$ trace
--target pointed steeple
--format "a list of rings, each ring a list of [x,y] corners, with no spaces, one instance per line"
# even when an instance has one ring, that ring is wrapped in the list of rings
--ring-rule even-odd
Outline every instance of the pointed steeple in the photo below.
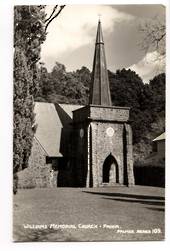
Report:
[[[112,106],[110,91],[108,76],[104,47],[104,43],[101,25],[100,19],[98,23],[98,24],[96,40],[94,58],[93,64],[92,81],[90,91],[90,96],[89,103],[91,104],[105,106]]]

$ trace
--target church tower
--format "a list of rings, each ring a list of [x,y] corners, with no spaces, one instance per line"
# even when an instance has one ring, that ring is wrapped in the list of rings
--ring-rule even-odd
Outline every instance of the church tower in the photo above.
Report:
[[[75,168],[76,186],[97,187],[123,185],[131,186],[134,185],[133,162],[132,141],[132,131],[129,122],[129,112],[130,108],[124,107],[112,106],[110,90],[108,76],[105,53],[101,23],[99,19],[95,47],[91,85],[90,90],[89,105],[82,108],[78,109],[73,112],[74,142],[74,150],[73,155],[75,159]]]

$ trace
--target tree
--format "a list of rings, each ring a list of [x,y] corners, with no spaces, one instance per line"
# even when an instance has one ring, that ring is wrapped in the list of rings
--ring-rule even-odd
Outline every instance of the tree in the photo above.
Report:
[[[166,117],[165,116],[165,79],[165,73],[162,73],[156,76],[151,80],[150,79],[149,85],[151,89],[153,94],[151,99],[152,103],[152,111],[153,113],[153,109],[156,114],[158,114],[162,113],[162,116]]]
[[[155,17],[157,18],[150,20],[148,20],[140,25],[139,30],[143,37],[141,44],[142,49],[146,52],[153,51],[157,52],[157,56],[155,59],[156,61],[160,61],[164,64],[163,65],[165,64],[166,46],[165,48],[166,38],[166,30],[165,21],[166,20]]]
[[[33,114],[34,106],[34,97],[36,96],[39,86],[39,71],[37,67],[37,62],[39,61],[40,57],[41,44],[45,41],[46,37],[46,32],[47,28],[53,19],[57,17],[64,7],[65,6],[60,6],[60,10],[56,13],[58,6],[58,4],[55,8],[49,18],[46,19],[45,6],[41,5],[37,6],[33,5],[31,6],[15,6],[14,9],[14,78],[14,97],[13,101],[14,107],[14,117],[13,156],[13,162],[14,184],[15,184],[14,191],[16,194],[16,188],[17,172],[24,169],[28,166],[28,161],[31,151],[32,143],[35,130],[34,113]]]
[[[59,5],[61,6],[55,5],[53,8],[53,9],[50,15],[45,21],[46,25],[45,26],[45,31],[47,31],[47,29],[51,22],[60,14],[63,9],[64,9],[65,5]]]
[[[43,99],[47,101],[45,102],[49,102],[56,103],[54,102],[62,103],[66,103],[86,105],[88,102],[89,84],[90,86],[91,76],[90,72],[86,67],[82,67],[81,69],[74,72],[67,72],[65,67],[64,65],[57,62],[56,62],[51,72],[48,73],[46,68],[42,65],[40,69],[40,90],[37,97],[36,96],[36,101],[40,101]]]
[[[143,109],[143,105],[142,103],[143,99],[142,96],[144,89],[144,84],[142,80],[134,71],[122,69],[117,71],[116,74],[109,72],[109,77],[111,92],[111,96],[113,105],[120,106],[126,106],[131,108],[130,113],[130,119],[132,122],[133,136],[133,140],[134,144],[140,141],[142,136],[148,127],[150,116],[148,116],[147,111],[146,109]]]
[[[76,74],[78,79],[87,87],[89,88],[90,87],[91,79],[91,73],[89,69],[87,67],[83,66],[82,65],[81,69],[76,70],[75,74]]]
[[[146,158],[152,151],[152,143],[153,139],[161,134],[165,131],[165,74],[163,73],[156,76],[151,80],[150,81],[148,85],[144,85],[144,89],[142,95],[142,103],[144,110],[143,119],[148,122],[147,123],[148,127],[143,132],[139,132],[139,133],[143,133],[142,138],[138,143],[134,145],[134,154],[135,160],[140,162]]]
[[[62,94],[67,97],[71,100],[71,103],[76,104],[86,105],[88,101],[88,97],[87,92],[88,94],[88,89],[84,84],[84,83],[79,80],[79,76],[76,73],[72,72],[74,73],[68,72],[65,79],[65,83]]]
[[[39,90],[36,96],[35,97],[35,101],[37,101],[37,97],[39,99],[40,97],[45,100],[46,100],[47,96],[52,92],[54,92],[54,87],[53,83],[50,78],[50,74],[48,72],[46,67],[41,63],[41,67],[39,69],[39,77],[40,75],[39,82]]]
[[[40,46],[45,39],[46,35],[42,23],[45,18],[44,6],[15,6],[14,13],[14,31],[15,29],[14,38],[14,46],[15,50],[14,55],[14,149],[14,163],[13,165],[15,173],[27,167],[28,161],[29,156],[31,151],[32,141],[34,133],[34,116],[33,112],[34,106],[34,102],[33,98],[38,89],[38,73],[36,63],[38,62],[40,55]]]
[[[13,159],[14,163],[14,173],[15,173],[23,169],[27,164],[27,154],[29,155],[30,151],[30,147],[32,139],[33,133],[32,127],[32,123],[34,119],[30,114],[30,106],[32,102],[32,96],[30,95],[28,87],[30,86],[32,79],[31,75],[28,69],[27,64],[26,58],[23,52],[18,48],[16,48],[14,58],[14,91],[14,147],[13,145],[14,153]]]
[[[152,79],[149,84],[144,84],[142,80],[135,72],[129,70],[121,69],[123,70],[118,70],[115,74],[109,71],[109,78],[110,82],[111,94],[113,105],[124,106],[130,107],[130,118],[132,126],[133,132],[133,141],[134,145],[139,143],[143,141],[145,145],[146,144],[151,144],[152,139],[156,136],[156,131],[161,133],[162,127],[158,130],[154,131],[157,123],[162,124],[159,120],[164,121],[165,113],[165,74],[160,74]]]

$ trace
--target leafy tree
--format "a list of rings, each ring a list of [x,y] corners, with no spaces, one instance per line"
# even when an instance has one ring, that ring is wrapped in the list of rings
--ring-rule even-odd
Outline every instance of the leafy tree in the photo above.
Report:
[[[28,160],[31,152],[32,142],[35,130],[34,113],[33,114],[34,106],[34,100],[33,98],[36,93],[38,89],[38,84],[39,80],[38,71],[36,63],[37,63],[40,57],[40,46],[44,41],[46,36],[43,24],[45,17],[44,6],[15,6],[14,11],[14,70],[14,97],[13,101],[14,109],[14,119],[13,146],[13,156],[14,190],[13,190],[15,194],[17,190],[17,172],[24,169],[28,166]]]
[[[37,101],[37,97],[43,97],[45,100],[46,98],[49,94],[53,93],[55,89],[54,86],[53,82],[50,77],[50,75],[47,70],[45,66],[42,65],[39,70],[40,79],[39,80],[39,90],[36,97],[35,98],[36,102]]]
[[[155,77],[151,80],[149,84],[144,84],[142,80],[134,71],[122,69],[117,71],[116,73],[109,72],[109,76],[111,92],[112,99],[113,105],[124,106],[128,106],[131,108],[130,113],[130,120],[132,121],[133,137],[133,143],[136,144],[142,142],[151,145],[151,141],[156,135],[154,134],[153,125],[159,121],[164,121],[165,107],[165,74],[161,74]],[[160,133],[162,132],[161,128]]]
[[[133,135],[133,139],[134,143],[136,143],[140,141],[142,135],[146,128],[148,128],[148,121],[150,117],[144,117],[144,112],[147,113],[146,109],[143,112],[143,108],[141,100],[142,100],[142,94],[144,89],[144,85],[142,79],[134,72],[130,70],[121,69],[123,70],[117,70],[116,74],[109,72],[109,77],[111,90],[111,94],[113,105],[123,106],[127,106],[131,108],[130,113],[130,120],[132,121]]]
[[[34,106],[34,98],[37,94],[39,87],[39,71],[37,67],[37,62],[39,61],[40,57],[41,44],[45,41],[46,37],[46,31],[49,25],[53,19],[57,17],[65,6],[65,5],[57,6],[59,5],[54,6],[53,10],[50,16],[46,18],[45,10],[45,6],[41,5],[35,6],[37,5],[28,6],[15,6],[14,9],[14,79],[14,97],[13,101],[14,105],[14,120],[13,152],[14,191],[15,194],[17,190],[17,172],[24,169],[28,166],[28,160],[31,152],[32,142],[35,130],[34,113],[33,114]],[[43,72],[43,74],[47,74],[47,72]]]
[[[27,64],[26,58],[24,54],[20,49],[16,48],[15,52],[14,61],[14,69],[15,67],[14,76],[14,158],[13,156],[14,164],[14,172],[16,172],[23,169],[27,163],[26,155],[27,155],[26,149],[28,149],[30,144],[30,140],[32,137],[32,124],[29,115],[30,117],[29,100],[31,104],[31,97],[29,93],[28,95],[29,90],[27,87],[30,85],[32,80],[31,75],[28,69]]]
[[[150,79],[149,85],[151,89],[153,95],[152,96],[152,113],[154,109],[154,111],[156,114],[160,114],[158,113],[162,112],[162,115],[165,116],[165,73],[163,73],[156,76],[151,80]]]
[[[36,101],[41,100],[40,97],[44,99],[48,102],[52,102],[79,104],[84,104],[84,105],[88,103],[88,97],[90,78],[90,71],[85,67],[83,67],[75,72],[66,72],[66,69],[64,65],[57,62],[56,62],[51,72],[49,74],[44,66],[41,66],[40,71],[40,90],[37,97],[36,96]]]
[[[87,67],[83,66],[82,65],[81,69],[76,70],[76,72],[75,72],[79,81],[83,83],[85,86],[89,88],[90,87],[91,79],[91,73],[89,69]]]
[[[66,81],[66,69],[64,65],[57,62],[56,62],[53,68],[51,73],[50,74],[50,78],[51,84],[52,84],[54,89],[53,92],[59,95],[63,95],[63,90],[65,89]]]
[[[45,39],[46,35],[42,23],[45,17],[44,6],[15,6],[14,11],[14,26],[15,30],[14,37],[14,46],[15,50],[14,57],[14,173],[23,169],[27,167],[28,159],[31,150],[32,142],[34,131],[34,117],[33,110],[34,106],[33,97],[38,89],[38,73],[36,63],[39,59],[40,50],[40,46]]]

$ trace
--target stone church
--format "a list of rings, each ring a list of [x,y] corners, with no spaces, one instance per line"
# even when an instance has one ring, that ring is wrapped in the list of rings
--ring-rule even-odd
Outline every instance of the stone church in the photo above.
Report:
[[[19,187],[23,188],[40,187],[54,187],[58,186],[79,187],[97,187],[123,185],[131,186],[134,185],[133,163],[132,132],[129,120],[129,112],[130,108],[124,107],[112,106],[108,76],[101,24],[99,20],[98,24],[93,65],[92,78],[90,90],[89,104],[85,106],[36,102],[35,109],[37,128],[35,135],[28,168],[18,173],[19,179]]]

